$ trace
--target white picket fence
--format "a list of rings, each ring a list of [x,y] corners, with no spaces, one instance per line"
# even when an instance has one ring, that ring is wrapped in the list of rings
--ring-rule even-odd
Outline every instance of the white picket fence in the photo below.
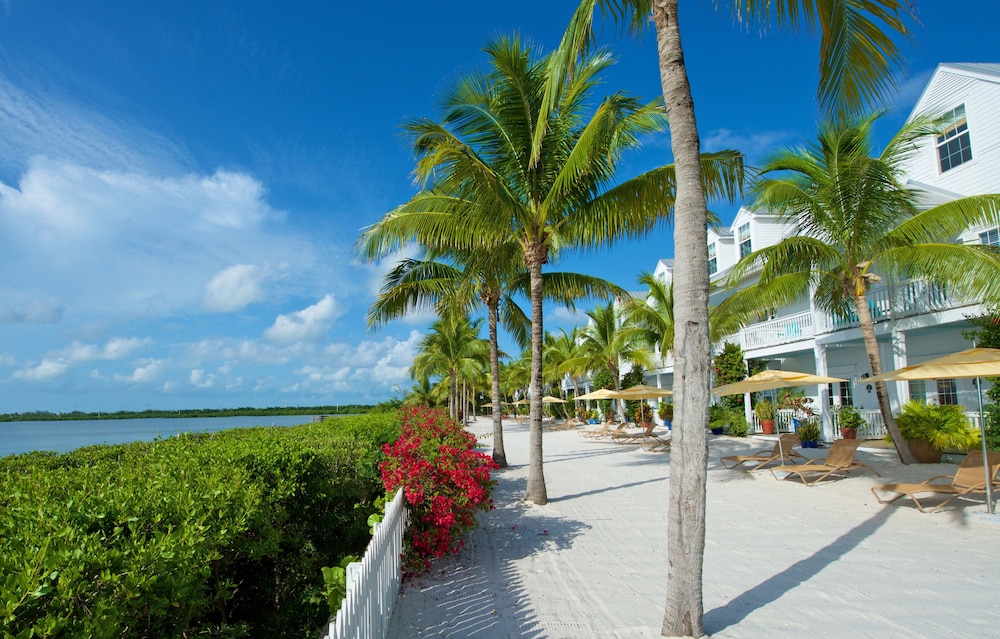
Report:
[[[403,537],[408,515],[401,488],[386,508],[383,521],[376,525],[374,534],[360,562],[349,564],[347,571],[347,594],[337,615],[329,623],[327,629],[319,639],[385,639],[401,582],[401,558]]]

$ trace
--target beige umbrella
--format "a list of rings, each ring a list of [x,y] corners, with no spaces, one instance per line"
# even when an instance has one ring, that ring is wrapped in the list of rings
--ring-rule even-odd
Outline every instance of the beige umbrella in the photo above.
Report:
[[[765,370],[738,382],[712,388],[712,393],[719,396],[751,393],[782,388],[788,388],[848,381],[842,378],[826,377],[813,374],[790,371],[774,370]],[[784,455],[781,449],[781,440],[779,435],[778,444],[782,460],[780,464],[784,465]]]
[[[994,515],[994,506],[992,496],[992,479],[989,472],[990,464],[985,462],[987,455],[985,425],[981,385],[981,377],[1000,377],[1000,349],[984,348],[972,348],[893,371],[867,378],[865,382],[969,378],[976,378],[980,413],[979,425],[981,434],[988,512]]]
[[[634,400],[651,399],[673,395],[672,391],[668,389],[663,389],[643,384],[639,384],[623,390],[618,394],[618,399]]]
[[[567,401],[557,397],[549,396],[543,396],[542,400],[544,404],[545,403],[568,403]]]
[[[584,400],[593,400],[616,399],[619,397],[619,393],[609,389],[598,389],[586,394],[578,396],[577,399]]]

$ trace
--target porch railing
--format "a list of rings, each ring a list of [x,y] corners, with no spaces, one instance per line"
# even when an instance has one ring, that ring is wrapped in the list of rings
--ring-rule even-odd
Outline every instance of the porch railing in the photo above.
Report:
[[[385,639],[401,580],[401,560],[403,533],[406,527],[408,515],[401,489],[386,507],[384,520],[376,525],[374,534],[360,562],[349,564],[347,571],[347,594],[336,616],[329,621],[327,629],[320,635],[320,639]]]
[[[813,329],[812,314],[808,311],[749,326],[743,330],[741,335],[743,348],[747,350],[761,348],[800,340],[812,337],[814,333]]]

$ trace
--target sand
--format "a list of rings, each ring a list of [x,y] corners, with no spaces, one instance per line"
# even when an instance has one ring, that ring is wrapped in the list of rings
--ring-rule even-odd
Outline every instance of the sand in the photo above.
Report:
[[[752,452],[774,444],[754,438],[710,437],[704,582],[705,630],[713,637],[837,637],[1000,637],[1000,605],[995,590],[1000,571],[1000,523],[986,515],[982,497],[956,503],[934,514],[921,514],[908,500],[884,507],[872,498],[870,486],[895,481],[918,481],[954,471],[955,463],[902,467],[892,451],[861,448],[857,457],[880,472],[881,479],[859,470],[847,478],[807,487],[792,480],[778,482],[769,471],[747,473],[721,468],[719,456]],[[636,638],[659,637],[666,591],[666,517],[670,454],[582,438],[573,431],[545,431],[545,478],[550,502],[542,507],[524,501],[528,454],[528,425],[505,422],[505,447],[510,467],[497,473],[496,508],[480,517],[481,527],[470,533],[460,554],[440,561],[426,574],[404,584],[390,625],[390,638],[436,637],[489,639]],[[482,417],[469,427],[490,451],[491,423]],[[823,449],[804,453],[824,457]]]

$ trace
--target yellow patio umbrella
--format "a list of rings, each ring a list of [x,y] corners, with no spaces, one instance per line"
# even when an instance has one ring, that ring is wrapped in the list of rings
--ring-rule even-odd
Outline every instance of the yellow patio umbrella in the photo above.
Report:
[[[671,390],[659,388],[644,384],[638,384],[623,390],[618,394],[617,399],[635,400],[650,399],[669,396],[674,394]]]
[[[593,400],[616,399],[619,397],[619,393],[609,389],[598,389],[586,394],[578,396],[577,399],[584,400]]]
[[[557,397],[549,396],[543,396],[542,400],[544,404],[545,403],[568,403],[567,401]]]
[[[866,382],[941,379],[976,378],[980,415],[979,423],[982,445],[983,459],[987,459],[986,435],[981,384],[981,377],[1000,377],[1000,349],[984,348],[972,348],[893,371],[868,378]],[[992,479],[989,472],[990,465],[984,462],[984,470],[988,511],[991,515],[995,513],[992,495]]]
[[[765,370],[738,382],[712,388],[712,393],[719,396],[751,393],[782,388],[788,388],[848,381],[844,379],[792,371],[774,370]],[[782,460],[780,464],[784,465],[784,455],[781,449],[781,439],[779,434],[778,443]]]

